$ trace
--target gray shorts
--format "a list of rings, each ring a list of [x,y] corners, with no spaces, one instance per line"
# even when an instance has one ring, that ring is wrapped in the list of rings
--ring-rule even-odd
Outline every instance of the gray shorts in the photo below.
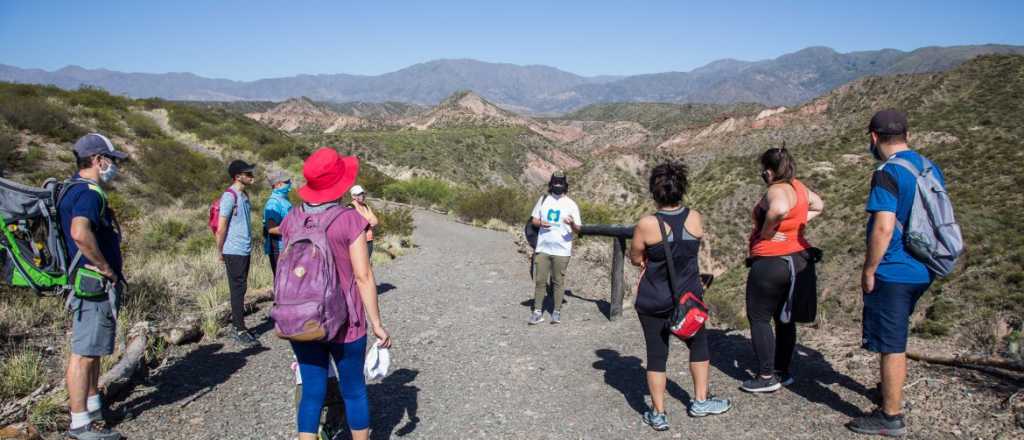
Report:
[[[72,333],[71,350],[73,354],[89,357],[99,357],[113,354],[116,334],[116,323],[109,300],[96,301],[73,298],[71,302],[72,318]]]

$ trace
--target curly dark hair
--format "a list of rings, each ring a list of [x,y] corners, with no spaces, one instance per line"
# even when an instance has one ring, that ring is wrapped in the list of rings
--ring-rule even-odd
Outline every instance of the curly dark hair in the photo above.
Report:
[[[676,161],[672,161],[660,164],[653,168],[649,180],[649,190],[655,202],[660,206],[670,206],[675,205],[681,202],[687,191],[688,187],[688,168],[684,163]]]

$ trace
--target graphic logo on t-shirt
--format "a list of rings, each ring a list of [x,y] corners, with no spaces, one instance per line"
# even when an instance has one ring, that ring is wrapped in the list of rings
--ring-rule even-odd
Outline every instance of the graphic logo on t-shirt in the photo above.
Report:
[[[560,210],[553,209],[549,209],[548,213],[547,214],[547,221],[550,223],[554,223],[559,221],[560,219]]]

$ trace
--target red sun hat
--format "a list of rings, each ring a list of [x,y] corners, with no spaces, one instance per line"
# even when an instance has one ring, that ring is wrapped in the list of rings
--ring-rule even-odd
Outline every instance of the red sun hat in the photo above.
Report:
[[[356,156],[343,156],[333,149],[328,147],[322,147],[309,156],[304,162],[303,173],[307,183],[298,189],[297,193],[302,200],[308,203],[317,204],[335,201],[341,198],[353,185],[358,175],[359,161]]]

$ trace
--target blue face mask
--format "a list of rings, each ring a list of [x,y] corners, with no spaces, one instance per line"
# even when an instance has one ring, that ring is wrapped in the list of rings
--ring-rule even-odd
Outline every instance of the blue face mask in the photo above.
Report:
[[[273,190],[273,193],[281,195],[287,195],[290,191],[292,186],[291,182],[289,182],[284,185],[280,187]]]
[[[872,142],[872,143],[869,144],[869,150],[873,157],[878,161],[885,161],[885,159],[882,155],[877,145]]]

